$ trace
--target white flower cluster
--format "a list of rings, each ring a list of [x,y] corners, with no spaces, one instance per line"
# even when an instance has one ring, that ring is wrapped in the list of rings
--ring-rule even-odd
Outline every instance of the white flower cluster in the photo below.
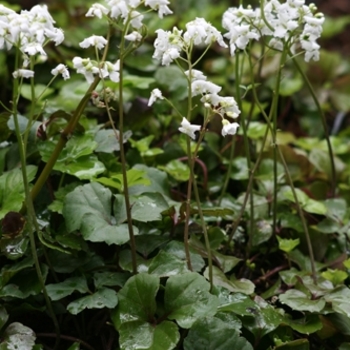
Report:
[[[201,95],[201,101],[205,107],[211,109],[213,113],[218,114],[222,117],[223,128],[222,131],[222,135],[225,136],[228,134],[234,135],[236,132],[239,125],[238,123],[230,123],[225,119],[225,115],[231,118],[237,118],[240,113],[237,103],[233,97],[224,97],[217,94],[221,91],[221,87],[209,81],[207,81],[207,77],[200,71],[196,70],[191,70],[191,72],[187,71],[185,72],[186,76],[190,79],[191,83],[191,91],[193,96]]]
[[[64,35],[62,30],[55,27],[54,24],[55,22],[49,13],[46,5],[36,5],[30,11],[22,10],[19,14],[12,10],[0,4],[0,49],[6,48],[8,51],[14,46],[19,48],[23,54],[31,56],[38,54],[45,55],[46,54],[43,48],[48,39],[54,41],[57,46],[64,40]]]
[[[24,59],[22,68],[18,69],[12,73],[14,78],[32,78],[34,75],[34,71],[27,69],[29,62],[29,56],[41,55],[46,56],[46,53],[43,48],[46,43],[51,40],[58,46],[64,39],[63,31],[54,26],[55,22],[49,13],[46,5],[36,5],[30,11],[24,10],[18,13],[0,4],[0,49],[5,49],[9,50],[13,47],[18,48],[22,53]],[[64,74],[65,79],[70,76],[67,70],[63,71],[60,65],[61,74]]]
[[[92,5],[86,15],[86,16],[91,17],[95,16],[101,19],[103,15],[107,15],[114,19],[124,19],[124,25],[129,18],[132,27],[136,29],[140,29],[142,25],[142,21],[144,16],[139,12],[136,9],[142,5],[144,5],[158,12],[159,17],[163,18],[164,15],[170,14],[173,12],[168,8],[169,0],[105,0],[106,7],[100,3],[96,3]]]
[[[88,58],[74,57],[73,60],[73,65],[77,72],[84,75],[88,83],[92,83],[94,79],[94,75],[98,75],[102,79],[109,77],[111,81],[115,82],[119,82],[119,77],[120,63],[119,59],[116,63],[113,63],[106,61],[101,64]],[[82,41],[79,45],[83,48],[87,48],[92,46],[98,49],[101,49],[105,47],[107,43],[107,41],[104,37],[100,36],[92,35]]]
[[[191,82],[191,89],[192,97],[199,95],[202,95],[201,100],[206,108],[211,109],[212,114],[217,114],[221,116],[223,125],[222,132],[223,136],[236,134],[239,124],[235,122],[231,124],[225,117],[225,115],[231,118],[237,118],[240,113],[237,103],[233,97],[223,97],[218,95],[221,89],[221,87],[207,80],[207,77],[200,71],[194,69],[190,72],[186,70],[185,74]],[[195,131],[199,131],[201,129],[200,125],[191,124],[186,118],[183,118],[179,131],[186,134],[195,140]],[[148,104],[150,107],[157,99],[164,99],[160,90],[155,88],[151,93],[151,95]]]
[[[154,43],[155,51],[153,57],[161,61],[163,65],[169,65],[171,62],[180,57],[181,51],[192,46],[208,46],[215,42],[216,42],[221,46],[226,48],[227,47],[220,32],[209,23],[202,18],[196,18],[195,20],[186,24],[186,31],[184,32],[175,27],[174,27],[172,31],[166,31],[159,29],[156,31],[157,37]]]
[[[241,6],[237,8],[230,8],[224,13],[222,23],[224,28],[229,31],[223,36],[229,39],[231,56],[233,56],[237,48],[243,50],[246,48],[251,39],[258,40],[263,36],[267,36],[271,37],[269,45],[277,50],[281,50],[287,41],[294,46],[298,43],[305,51],[305,61],[312,59],[319,60],[319,46],[316,41],[320,37],[324,20],[324,15],[316,12],[315,4],[305,5],[305,0],[287,0],[284,4],[277,0],[266,0],[263,9],[264,13],[262,17],[261,8],[253,9],[249,6],[246,10]]]

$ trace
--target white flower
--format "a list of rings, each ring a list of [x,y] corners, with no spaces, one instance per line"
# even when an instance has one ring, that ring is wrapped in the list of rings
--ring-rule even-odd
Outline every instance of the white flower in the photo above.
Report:
[[[73,65],[75,69],[76,67],[77,72],[83,74],[88,82],[88,83],[92,83],[94,79],[94,74],[96,71],[96,66],[93,65],[89,58],[85,59],[83,59],[80,57],[74,57],[72,63],[73,61]]]
[[[39,53],[42,55],[46,56],[46,52],[44,51],[42,46],[38,43],[34,42],[30,43],[26,44],[28,45],[23,46],[23,51],[29,55],[30,56],[32,56],[38,53]]]
[[[93,35],[83,40],[83,41],[78,45],[83,48],[87,48],[91,46],[93,46],[99,49],[102,49],[107,44],[107,40],[104,37],[100,36]]]
[[[111,7],[111,11],[110,16],[113,18],[117,19],[120,17],[126,19],[131,9],[128,6],[125,0],[108,0],[107,2],[110,7]]]
[[[142,40],[142,36],[139,32],[135,31],[133,31],[133,32],[125,36],[125,39],[132,42],[140,42]]]
[[[158,14],[160,18],[163,18],[163,16],[168,14],[172,14],[172,11],[168,8],[169,2],[168,0],[145,0],[145,5],[151,7],[152,9],[157,11],[158,9]]]
[[[86,17],[91,17],[95,16],[99,18],[102,18],[103,15],[107,15],[109,11],[107,8],[102,5],[98,3],[96,3],[92,5],[86,14]]]
[[[188,135],[189,136],[193,139],[195,139],[195,131],[199,131],[201,128],[201,126],[199,125],[190,124],[188,120],[184,117],[181,123],[181,126],[178,130],[183,133]]]
[[[183,46],[183,40],[181,36],[182,32],[175,27],[174,27],[172,32],[168,31],[165,31],[161,29],[156,30],[157,38],[154,43],[155,51],[152,57],[157,59],[162,60],[162,65],[168,66],[171,62],[179,57]]]
[[[163,95],[162,97],[162,92],[158,89],[156,88],[151,91],[151,95],[149,100],[148,102],[148,106],[150,106],[158,99],[164,99]]]
[[[27,78],[31,78],[34,77],[34,71],[25,69],[19,69],[15,71],[12,74],[15,79],[19,77]]]
[[[142,21],[144,16],[137,11],[131,11],[130,16],[131,20],[130,22],[133,28],[138,29],[140,29],[142,26]],[[126,22],[126,20],[124,20],[124,25]]]
[[[222,131],[222,136],[231,135],[235,135],[239,126],[239,124],[235,122],[234,123],[230,123],[228,120],[224,119],[222,121],[223,126]]]
[[[221,87],[209,81],[203,80],[196,80],[191,83],[191,86],[192,96],[194,96],[206,94],[217,94],[221,89]]]
[[[111,81],[115,82],[119,82],[120,76],[120,72],[119,74],[120,68],[120,61],[119,59],[116,63],[106,62],[105,63],[104,67]]]
[[[209,45],[216,41],[221,46],[226,48],[227,46],[223,40],[223,38],[220,32],[203,18],[196,18],[195,20],[188,23],[186,25],[187,30],[184,34],[184,39],[186,43],[192,42],[196,45]]]
[[[70,75],[68,70],[66,66],[62,64],[60,64],[55,67],[57,68],[52,69],[51,72],[52,75],[57,76],[59,74],[61,74],[64,80],[66,80],[70,78]]]
[[[190,77],[190,81],[192,82],[196,80],[205,80],[208,78],[200,71],[195,69],[191,69],[191,75],[189,70],[184,73],[186,76]]]

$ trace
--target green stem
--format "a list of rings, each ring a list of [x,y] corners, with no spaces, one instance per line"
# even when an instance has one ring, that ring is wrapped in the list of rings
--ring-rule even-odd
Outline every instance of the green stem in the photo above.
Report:
[[[194,175],[194,171],[193,166],[191,170],[191,171],[193,179],[193,187],[196,201],[199,215],[200,218],[204,236],[206,249],[208,258],[208,267],[209,277],[210,287],[212,290],[213,286],[213,271],[212,256],[210,243],[207,230],[207,226],[205,222],[202,210],[197,183],[196,179]],[[205,131],[202,132],[205,133]]]
[[[331,142],[330,140],[328,128],[325,116],[322,109],[312,85],[310,81],[305,73],[300,66],[296,58],[292,56],[293,62],[299,72],[303,78],[315,103],[317,109],[320,115],[324,131],[328,149],[330,159],[331,169],[331,197],[334,197],[336,192],[336,172],[334,159],[334,155]]]
[[[276,145],[276,149],[277,149],[286,173],[288,181],[290,185],[300,218],[301,219],[305,235],[309,253],[310,257],[312,276],[314,283],[317,284],[316,271],[313,249],[310,236],[304,214],[299,202],[295,189],[287,164],[283,155],[278,145]]]
[[[54,150],[36,182],[33,187],[31,192],[31,196],[33,200],[35,199],[41,190],[44,185],[54,166],[60,154],[67,142],[70,136],[73,132],[85,108],[91,97],[91,93],[94,91],[100,80],[101,79],[97,76],[89,88],[80,102],[71,119],[69,123],[61,133],[60,137],[56,145]]]
[[[281,56],[280,61],[279,67],[276,79],[276,83],[272,102],[269,116],[269,120],[272,121],[272,125],[273,129],[271,131],[273,150],[274,168],[273,166],[274,180],[274,190],[272,211],[273,221],[272,230],[274,235],[276,231],[277,221],[277,197],[278,185],[277,162],[277,141],[276,137],[277,133],[277,119],[278,105],[280,85],[282,70],[286,60],[287,55],[287,51],[288,50],[284,49]],[[285,42],[285,47],[287,44]]]
[[[28,181],[26,165],[26,146],[24,143],[20,130],[19,122],[18,121],[17,104],[19,92],[19,88],[18,79],[15,79],[13,89],[13,113],[15,128],[15,133],[17,138],[21,167],[23,183],[25,195],[25,202],[28,209],[28,226],[30,245],[37,276],[42,289],[47,308],[54,325],[55,330],[57,335],[55,345],[55,349],[58,348],[60,340],[60,328],[50,300],[46,290],[44,278],[41,271],[40,264],[37,253],[35,238],[35,229],[38,233],[39,229],[36,219],[36,216],[30,192]],[[15,61],[17,69],[19,66],[19,50],[16,50],[16,59]]]
[[[191,152],[191,142],[189,137],[188,136],[186,140],[187,144],[188,164],[190,171],[190,175],[189,180],[187,185],[186,206],[185,228],[184,229],[184,245],[187,264],[189,270],[192,271],[192,267],[189,246],[189,229],[190,211],[192,191],[192,185],[194,177],[193,168],[193,158]]]
[[[122,37],[120,45],[120,69],[119,92],[119,136],[120,156],[122,168],[123,188],[123,193],[125,202],[130,243],[131,250],[132,264],[133,274],[137,274],[137,263],[136,244],[132,221],[131,207],[129,194],[127,174],[127,167],[125,155],[124,142],[123,143],[124,137],[124,123],[123,88],[123,72],[124,60],[125,34],[128,29],[128,23],[124,29],[122,33]]]

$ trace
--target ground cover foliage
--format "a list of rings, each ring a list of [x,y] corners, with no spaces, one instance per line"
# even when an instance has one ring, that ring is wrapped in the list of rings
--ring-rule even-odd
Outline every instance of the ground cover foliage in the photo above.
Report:
[[[99,5],[75,0],[48,3],[48,8],[56,23],[52,22],[45,5],[22,11],[20,5],[0,4],[0,75],[2,80],[0,126],[0,350],[78,349],[221,350],[350,349],[349,170],[350,131],[343,119],[349,109],[349,60],[336,52],[321,48],[343,31],[350,18],[325,18],[302,0],[241,2],[245,8],[235,9],[232,2],[196,1],[107,1]]]

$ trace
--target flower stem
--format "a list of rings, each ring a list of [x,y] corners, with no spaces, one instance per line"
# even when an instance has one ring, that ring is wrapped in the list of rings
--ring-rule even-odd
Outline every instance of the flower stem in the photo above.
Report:
[[[130,244],[131,251],[132,265],[133,275],[137,274],[137,263],[136,244],[132,220],[131,208],[128,185],[127,172],[127,165],[125,156],[124,141],[124,117],[123,94],[123,72],[124,60],[125,34],[128,29],[128,23],[124,29],[122,33],[122,37],[120,45],[120,65],[119,92],[119,136],[120,156],[122,168],[123,188],[123,193],[125,202]]]

